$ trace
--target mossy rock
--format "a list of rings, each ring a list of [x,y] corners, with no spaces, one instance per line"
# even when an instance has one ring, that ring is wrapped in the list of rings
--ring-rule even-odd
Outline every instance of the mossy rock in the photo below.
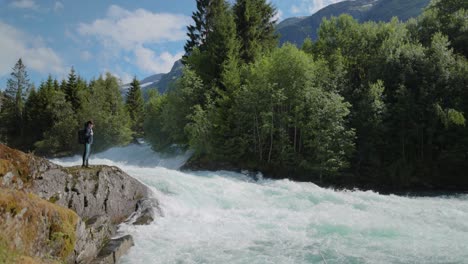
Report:
[[[28,257],[32,260],[45,256],[51,256],[45,259],[41,259],[40,263],[61,262],[65,261],[74,249],[76,241],[76,235],[75,231],[79,218],[74,211],[68,209],[54,204],[40,198],[33,194],[4,188],[0,188],[0,218],[5,219],[9,219],[9,224],[4,221],[0,222],[0,241],[3,240],[0,244],[0,263],[9,263],[9,259],[5,256],[4,252],[7,252],[6,256]]]
[[[18,177],[25,183],[30,183],[32,179],[29,166],[34,158],[30,155],[10,148],[4,145],[0,144],[0,177],[4,176],[9,172],[13,173],[14,176]]]

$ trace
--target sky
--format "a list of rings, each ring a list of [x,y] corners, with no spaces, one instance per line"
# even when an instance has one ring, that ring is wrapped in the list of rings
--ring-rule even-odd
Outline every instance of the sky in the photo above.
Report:
[[[122,0],[113,1],[101,0],[0,0],[0,89],[4,89],[13,67],[20,57],[24,62],[31,82],[37,86],[50,75],[60,80],[66,78],[72,66],[83,79],[89,80],[107,72],[116,76],[124,83],[128,83],[135,75],[139,80],[157,73],[169,72],[174,62],[182,57],[184,44],[186,40],[186,26],[192,23],[191,14],[196,8],[196,0],[140,0],[136,1]],[[311,15],[325,6],[343,0],[269,0],[277,9],[278,22],[289,17]]]

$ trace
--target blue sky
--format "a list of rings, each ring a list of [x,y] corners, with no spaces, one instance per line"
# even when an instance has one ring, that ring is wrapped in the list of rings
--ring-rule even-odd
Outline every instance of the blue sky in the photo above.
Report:
[[[134,76],[141,79],[156,73],[164,73],[169,71],[173,63],[183,55],[183,48],[186,38],[185,32],[186,26],[192,22],[190,17],[195,8],[195,0],[141,0],[135,1],[121,0],[115,1],[96,0],[0,0],[0,89],[4,88],[12,68],[17,60],[22,57],[31,80],[36,86],[50,74],[59,79],[65,78],[72,67],[87,80],[109,71],[126,83]],[[327,5],[342,0],[269,0],[277,7],[279,20],[294,16],[309,15]]]

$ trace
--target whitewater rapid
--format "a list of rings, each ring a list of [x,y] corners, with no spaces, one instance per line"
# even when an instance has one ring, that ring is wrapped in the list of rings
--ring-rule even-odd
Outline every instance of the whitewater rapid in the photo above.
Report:
[[[187,160],[188,155],[167,158],[151,151],[148,146],[131,145],[127,147],[112,149],[103,153],[91,156],[90,164],[104,164],[117,166],[150,187],[159,201],[163,215],[150,225],[146,226],[121,225],[119,231],[132,234],[136,245],[122,258],[121,263],[246,263],[463,263],[468,263],[468,195],[459,195],[435,197],[407,197],[391,195],[382,195],[369,191],[337,191],[321,188],[311,183],[300,183],[287,180],[273,180],[263,179],[256,181],[242,174],[227,171],[186,173],[177,170]],[[64,166],[77,165],[81,162],[79,157],[52,160]]]

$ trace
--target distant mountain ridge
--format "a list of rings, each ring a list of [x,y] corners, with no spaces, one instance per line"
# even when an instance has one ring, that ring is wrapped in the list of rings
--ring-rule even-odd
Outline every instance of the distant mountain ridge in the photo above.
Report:
[[[145,78],[146,79],[144,79],[139,82],[143,84],[146,83],[150,83],[150,82],[152,83],[160,81],[161,79],[165,74],[163,73],[158,73],[160,74],[155,74]]]
[[[180,59],[176,61],[171,69],[171,71],[165,74],[162,74],[160,79],[159,80],[154,82],[150,85],[146,86],[146,90],[157,88],[157,89],[160,94],[164,94],[171,86],[171,84],[181,76],[182,76],[183,68],[182,60]],[[152,76],[149,77],[145,79],[148,79],[152,77]],[[145,92],[145,89],[142,90]]]
[[[297,45],[301,45],[306,38],[317,39],[317,31],[321,23],[323,18],[329,18],[333,16],[338,16],[342,14],[349,14],[360,22],[373,21],[381,21],[386,22],[390,21],[392,17],[398,17],[400,21],[405,21],[411,18],[420,15],[425,7],[429,4],[430,0],[349,0],[330,5],[307,17],[289,18],[278,24],[277,31],[280,35],[280,45],[286,42],[290,42]]]
[[[144,97],[146,97],[149,90],[153,89],[157,89],[160,94],[164,94],[170,88],[171,84],[181,76],[183,71],[183,65],[181,60],[177,60],[172,67],[170,72],[166,73],[161,73],[155,74],[145,78],[140,81],[140,86],[142,90]],[[122,95],[126,95],[127,92],[130,87],[130,84],[126,84],[121,87]]]

